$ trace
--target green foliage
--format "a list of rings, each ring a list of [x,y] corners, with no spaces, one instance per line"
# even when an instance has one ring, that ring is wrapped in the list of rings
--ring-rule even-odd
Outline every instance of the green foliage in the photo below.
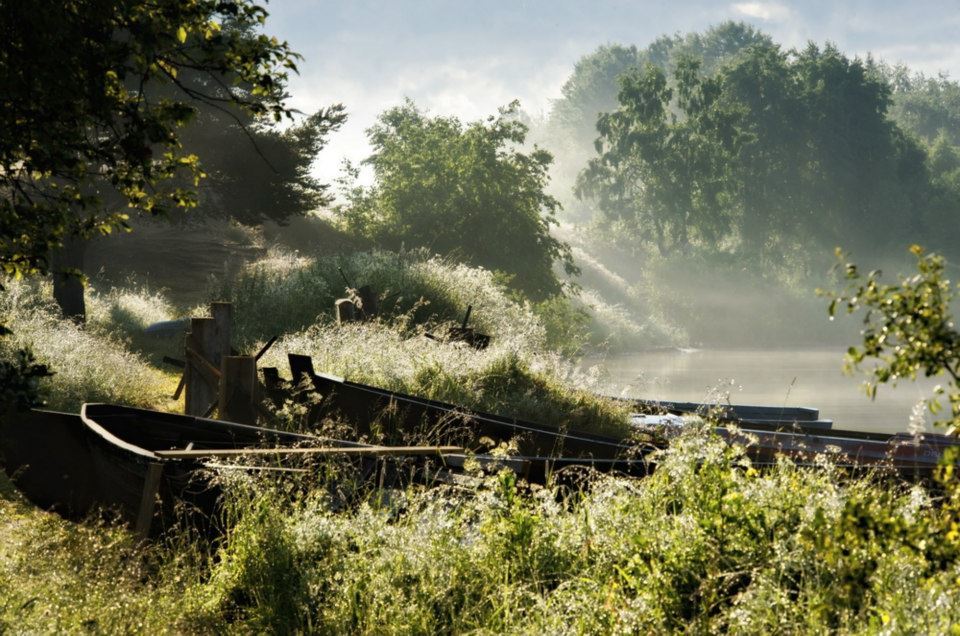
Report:
[[[890,115],[902,126],[928,142],[932,142],[940,135],[946,135],[949,143],[960,146],[960,83],[942,74],[934,77],[919,73],[911,73],[906,66],[889,66],[881,64],[876,67],[876,72],[893,86],[893,104]]]
[[[532,310],[544,326],[546,333],[546,348],[571,356],[581,353],[590,337],[589,327],[591,318],[590,314],[582,305],[578,305],[566,296],[558,294],[532,305]]]
[[[845,478],[825,461],[821,469],[797,468],[785,462],[762,473],[752,469],[739,450],[701,432],[691,432],[657,457],[658,471],[643,480],[593,476],[581,490],[526,487],[508,473],[479,478],[475,488],[443,487],[374,492],[368,500],[344,510],[321,490],[293,498],[264,479],[227,480],[232,523],[213,560],[196,559],[201,547],[172,538],[165,545],[136,547],[130,534],[103,526],[75,526],[3,498],[0,507],[0,625],[24,631],[72,631],[93,627],[109,631],[247,632],[392,633],[668,633],[686,631],[701,633],[947,633],[960,622],[958,543],[948,537],[955,515],[921,486],[908,487],[865,478]]]
[[[380,318],[386,323],[395,322],[404,332],[415,333],[419,329],[442,328],[447,323],[461,321],[468,305],[474,305],[471,322],[479,330],[493,335],[494,340],[514,341],[520,332],[529,337],[531,349],[542,346],[543,334],[534,317],[499,284],[491,272],[432,257],[424,250],[393,252],[375,250],[344,256],[322,256],[314,258],[276,251],[251,264],[232,279],[223,281],[212,293],[215,298],[234,302],[236,344],[247,347],[276,335],[292,334],[316,324],[327,324],[334,321],[334,301],[344,296],[346,286],[370,286],[380,298]]]
[[[782,252],[803,250],[811,263],[825,250],[842,241],[857,249],[879,254],[903,241],[935,239],[946,249],[954,242],[951,232],[944,236],[940,226],[958,210],[957,182],[930,173],[949,165],[949,152],[944,148],[930,167],[926,149],[889,118],[892,89],[871,62],[848,58],[831,45],[785,51],[765,38],[749,38],[710,70],[696,57],[671,57],[669,77],[658,64],[622,73],[618,107],[598,119],[598,153],[578,179],[578,195],[595,202],[603,221],[668,253],[678,249],[722,250],[759,257],[766,267],[780,267]]]
[[[592,160],[578,181],[578,195],[596,198],[600,208],[608,217],[630,224],[639,238],[655,243],[662,254],[688,250],[695,238],[712,245],[728,232],[728,209],[723,200],[730,177],[728,170],[738,152],[739,138],[735,128],[736,114],[724,108],[719,100],[721,85],[716,79],[702,79],[697,61],[687,58],[679,62],[674,74],[676,89],[668,87],[666,76],[659,68],[649,64],[644,71],[622,75],[618,111],[600,116],[597,125],[600,136],[597,142],[598,158]],[[671,113],[670,106],[675,94],[680,116]]]
[[[559,261],[569,275],[576,272],[568,247],[549,235],[559,203],[545,192],[551,155],[538,147],[529,153],[521,152],[528,128],[517,119],[517,103],[501,109],[498,116],[465,125],[454,117],[428,117],[410,102],[385,112],[369,133],[374,152],[365,162],[373,168],[375,183],[370,189],[357,186],[345,190],[349,202],[337,210],[349,230],[369,238],[390,249],[422,247],[465,263],[513,275],[513,285],[538,300],[559,292],[561,287],[553,271],[554,261]]]
[[[489,360],[484,366],[463,371],[438,365],[421,366],[404,389],[416,395],[457,404],[484,411],[564,428],[622,437],[629,435],[626,406],[597,396],[586,391],[570,389],[546,373],[533,371],[530,365],[516,355],[506,354]]]
[[[0,48],[0,83],[4,88],[0,109],[0,187],[0,275],[16,277],[49,271],[51,253],[75,237],[85,238],[126,228],[129,210],[157,214],[196,205],[196,188],[204,175],[196,156],[183,147],[178,133],[196,114],[198,103],[232,116],[244,130],[253,118],[271,118],[277,122],[293,114],[284,104],[286,80],[298,57],[286,43],[257,32],[268,13],[253,1],[168,0],[146,3],[129,0],[62,0],[37,4],[6,2],[0,10],[6,29]],[[343,121],[341,108],[322,111],[286,136],[286,156],[295,180],[269,190],[275,201],[281,191],[301,205],[321,199],[322,189],[307,176],[311,153],[319,149],[323,135]],[[82,289],[71,294],[57,294],[66,312],[83,314]],[[3,373],[32,372],[22,353],[20,366],[6,366]],[[77,264],[66,262],[56,280],[61,285],[65,274],[77,275]]]
[[[951,282],[944,277],[944,258],[936,254],[926,254],[921,247],[914,245],[910,249],[916,258],[917,273],[892,284],[882,283],[880,270],[863,275],[855,263],[842,263],[843,255],[838,249],[837,255],[843,265],[847,287],[839,294],[823,292],[830,298],[829,313],[833,317],[838,307],[844,307],[848,314],[864,309],[862,345],[850,347],[847,356],[848,369],[859,368],[867,361],[876,362],[868,371],[867,393],[873,397],[879,384],[896,383],[901,379],[914,380],[921,371],[926,377],[947,376],[950,388],[936,387],[935,396],[927,403],[935,415],[940,409],[938,397],[946,392],[952,408],[947,424],[955,431],[960,420],[960,336],[955,327],[949,306],[955,294]]]
[[[176,382],[148,364],[144,358],[129,351],[121,330],[123,323],[100,322],[90,329],[85,329],[62,317],[49,295],[49,288],[21,281],[8,284],[7,289],[0,293],[0,322],[10,325],[14,333],[0,340],[0,365],[26,372],[26,378],[20,381],[39,389],[39,395],[51,408],[76,412],[83,402],[111,402],[142,406],[153,406],[163,403],[165,393],[172,393]],[[53,377],[46,379],[49,374],[21,367],[26,362],[22,350],[31,350],[42,366],[54,372]],[[97,309],[97,315],[110,314]]]
[[[297,620],[304,609],[312,605],[303,572],[290,527],[284,522],[283,507],[267,492],[254,494],[249,501],[242,501],[242,490],[234,495],[243,507],[243,513],[229,531],[223,548],[218,556],[223,566],[216,568],[208,584],[205,602],[207,610],[228,616],[229,620],[242,622],[252,631],[268,633],[290,633],[308,628]]]
[[[41,511],[17,498],[5,475],[0,471],[0,629],[5,633],[121,633],[144,632],[158,633],[173,630],[173,625],[191,606],[187,593],[200,579],[195,547],[184,539],[171,546],[145,544],[123,528],[96,522],[80,524],[70,523],[51,513]]]
[[[684,58],[701,60],[704,72],[711,73],[719,66],[754,45],[770,45],[770,38],[744,23],[725,22],[708,29],[702,34],[696,33],[660,37],[644,49],[616,44],[602,45],[595,51],[578,60],[571,75],[562,86],[562,96],[554,105],[550,115],[550,130],[559,138],[558,142],[574,144],[584,155],[591,152],[596,133],[595,123],[601,114],[615,110],[621,81],[624,76],[650,64],[669,75]]]
[[[319,182],[310,172],[314,160],[326,143],[327,136],[338,128],[346,119],[342,106],[336,105],[319,111],[282,130],[261,124],[248,113],[238,110],[226,112],[220,105],[201,104],[194,119],[180,133],[182,148],[199,156],[205,177],[197,184],[198,211],[204,215],[232,219],[244,225],[258,225],[266,221],[285,223],[290,217],[302,215],[331,202],[327,185]]]
[[[106,233],[125,224],[124,207],[155,213],[196,203],[190,187],[157,188],[161,184],[185,173],[194,188],[202,174],[195,155],[182,152],[177,131],[194,115],[196,101],[217,102],[278,120],[291,112],[283,106],[284,82],[296,58],[287,45],[265,35],[247,36],[266,19],[266,10],[247,0],[225,3],[216,0],[164,1],[148,4],[123,0],[74,0],[39,4],[5,3],[2,12],[8,28],[0,57],[0,82],[5,88],[0,114],[5,132],[0,143],[0,180],[6,195],[0,203],[0,265],[7,274],[45,270],[47,253],[67,235]],[[205,87],[182,81],[180,71],[205,78]]]
[[[51,375],[49,369],[41,364],[36,364],[36,360],[32,352],[28,349],[19,349],[11,352],[5,359],[0,359],[0,413],[7,413],[10,409],[23,410],[42,405],[42,401],[39,397],[41,380]],[[5,334],[0,330],[0,339],[10,334],[8,330]]]

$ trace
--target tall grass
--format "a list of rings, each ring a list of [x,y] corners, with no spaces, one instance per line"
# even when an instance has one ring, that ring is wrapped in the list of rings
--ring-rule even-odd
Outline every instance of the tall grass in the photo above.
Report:
[[[487,350],[477,351],[465,345],[439,342],[400,327],[376,323],[341,325],[321,324],[284,338],[274,345],[262,362],[268,366],[285,367],[288,352],[312,356],[315,370],[342,376],[355,381],[486,411],[555,425],[618,435],[627,432],[627,411],[623,404],[596,396],[603,385],[602,377],[593,370],[584,371],[561,355],[538,349],[514,326],[514,334],[497,339]]]
[[[801,469],[785,463],[763,474],[751,469],[739,450],[694,433],[660,456],[658,472],[647,479],[595,478],[585,490],[576,493],[519,487],[507,473],[489,479],[476,490],[443,489],[408,491],[383,506],[373,501],[349,512],[333,512],[324,497],[313,497],[291,507],[258,495],[250,498],[244,522],[236,526],[205,589],[207,611],[239,621],[240,629],[258,631],[312,630],[327,633],[611,633],[734,632],[757,633],[840,632],[943,633],[960,620],[957,544],[939,533],[950,526],[925,490],[865,479],[845,480],[826,464],[821,470]]]
[[[91,304],[93,311],[91,328],[85,329],[62,317],[50,297],[49,289],[41,285],[7,280],[0,295],[0,321],[13,330],[13,335],[0,340],[0,356],[7,356],[23,346],[31,348],[39,361],[49,366],[55,375],[41,383],[41,395],[51,408],[76,411],[83,402],[114,402],[142,406],[156,405],[164,401],[164,393],[171,392],[176,380],[151,366],[143,357],[130,351],[121,328],[107,329],[110,311],[106,302],[94,300]],[[132,323],[134,319],[124,317],[123,322]]]
[[[97,523],[73,524],[21,502],[13,493],[4,475],[0,471],[0,633],[48,634],[61,633],[158,633],[172,630],[175,623],[189,608],[189,589],[199,583],[202,572],[191,546],[181,542],[176,551],[160,546],[145,546],[124,528]]]
[[[229,507],[232,521],[213,558],[197,558],[211,548],[176,540],[137,549],[126,532],[99,525],[73,526],[0,497],[0,626],[19,631],[145,631],[275,633],[676,633],[948,633],[960,623],[960,547],[948,530],[957,523],[956,508],[937,501],[924,487],[893,484],[875,477],[846,478],[826,463],[819,469],[794,467],[787,461],[763,473],[752,469],[740,450],[695,430],[658,456],[658,471],[643,480],[593,475],[579,489],[523,486],[508,473],[478,479],[476,488],[444,487],[373,493],[365,502],[346,508],[328,496],[326,489],[278,488],[276,481],[253,478],[231,481]]]
[[[294,333],[317,324],[334,322],[334,300],[344,296],[348,282],[354,287],[369,286],[381,297],[381,309],[385,321],[404,316],[409,325],[433,325],[461,319],[468,305],[473,305],[471,325],[498,338],[510,339],[520,331],[536,346],[542,346],[546,335],[530,308],[511,299],[491,272],[445,261],[420,251],[398,253],[382,251],[361,252],[346,256],[307,257],[287,252],[273,251],[265,258],[251,264],[236,277],[223,281],[210,293],[217,298],[232,301],[234,306],[236,344],[246,347],[275,335]]]

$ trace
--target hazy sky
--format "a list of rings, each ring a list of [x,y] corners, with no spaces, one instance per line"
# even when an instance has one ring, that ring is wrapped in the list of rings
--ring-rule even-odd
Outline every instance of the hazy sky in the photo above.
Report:
[[[367,154],[364,131],[384,109],[408,96],[434,113],[455,114],[470,120],[495,112],[496,108],[518,97],[524,109],[536,116],[547,112],[576,61],[603,43],[634,44],[642,48],[660,34],[701,30],[729,18],[749,22],[789,47],[810,41],[833,41],[850,54],[872,54],[890,62],[902,62],[929,73],[943,71],[960,78],[960,0],[900,1],[793,1],[677,2],[608,0],[587,2],[567,0],[462,1],[424,0],[271,0],[267,32],[289,41],[303,57],[300,77],[293,77],[290,87],[294,106],[308,112],[333,101],[345,103],[350,120],[322,153],[317,170],[325,180],[334,177],[344,156],[357,161]]]

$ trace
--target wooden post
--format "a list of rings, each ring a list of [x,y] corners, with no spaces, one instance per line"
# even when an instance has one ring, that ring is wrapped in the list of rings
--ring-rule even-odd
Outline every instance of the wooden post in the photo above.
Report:
[[[185,415],[203,416],[211,405],[217,398],[217,383],[198,370],[190,354],[185,357],[187,361],[186,376]],[[186,337],[186,348],[191,349],[208,361],[212,362],[214,358],[219,358],[219,344],[216,321],[212,318],[192,318],[190,330]]]
[[[137,517],[134,528],[135,533],[143,539],[148,538],[152,524],[153,517],[156,509],[156,501],[159,490],[163,467],[163,463],[152,462],[147,467],[141,499]]]
[[[222,357],[219,397],[219,413],[220,419],[247,424],[256,424],[257,418],[257,382],[256,360],[254,356],[232,356],[226,355]]]
[[[216,324],[216,334],[217,350],[213,353],[213,357],[207,359],[216,367],[220,368],[221,356],[226,356],[231,355],[232,313],[232,305],[228,302],[213,302],[211,305],[211,314]]]

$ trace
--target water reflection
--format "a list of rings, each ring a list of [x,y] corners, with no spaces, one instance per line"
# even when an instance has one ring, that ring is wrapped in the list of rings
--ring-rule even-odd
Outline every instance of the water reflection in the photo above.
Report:
[[[876,400],[872,401],[864,394],[862,387],[863,376],[847,376],[842,373],[843,351],[836,349],[770,350],[671,350],[648,352],[588,360],[586,364],[601,364],[625,396],[682,401],[715,401],[729,394],[729,402],[781,406],[806,406],[819,408],[822,418],[834,420],[834,427],[859,430],[890,431],[907,430],[912,409],[919,400],[930,396],[937,381],[924,378],[915,383],[904,382],[895,388],[880,386]],[[932,418],[926,413],[927,429]]]

